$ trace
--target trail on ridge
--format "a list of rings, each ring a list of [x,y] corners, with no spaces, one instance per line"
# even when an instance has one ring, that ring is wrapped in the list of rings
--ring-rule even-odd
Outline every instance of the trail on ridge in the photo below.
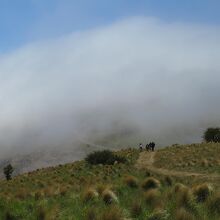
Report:
[[[155,173],[163,175],[166,175],[180,177],[195,177],[205,179],[214,180],[218,180],[218,178],[220,182],[220,175],[214,174],[205,174],[193,172],[180,171],[172,170],[161,168],[155,167],[154,164],[156,152],[152,152],[144,151],[145,152],[141,152],[135,166],[138,169],[146,169]],[[167,162],[169,162],[168,160]]]

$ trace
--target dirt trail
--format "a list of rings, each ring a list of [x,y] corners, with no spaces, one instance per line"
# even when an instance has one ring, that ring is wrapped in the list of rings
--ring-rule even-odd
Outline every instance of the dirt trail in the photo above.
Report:
[[[156,152],[151,152],[143,151],[145,152],[141,152],[135,166],[138,169],[148,169],[148,170],[158,174],[173,176],[180,177],[196,177],[204,179],[214,180],[219,179],[220,182],[220,175],[210,174],[206,174],[190,172],[181,171],[171,170],[160,168],[155,167],[154,164],[154,158],[156,154]]]

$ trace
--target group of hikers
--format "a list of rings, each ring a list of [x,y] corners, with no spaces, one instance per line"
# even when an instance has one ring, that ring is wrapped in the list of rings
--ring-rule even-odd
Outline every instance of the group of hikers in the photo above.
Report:
[[[155,149],[155,143],[153,142],[148,143],[150,144],[146,144],[145,149],[148,151],[154,151]],[[139,150],[142,151],[143,149],[143,145],[141,142],[139,145]]]

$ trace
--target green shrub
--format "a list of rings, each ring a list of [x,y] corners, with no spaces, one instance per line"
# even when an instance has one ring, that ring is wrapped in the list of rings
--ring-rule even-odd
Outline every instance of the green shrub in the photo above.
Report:
[[[5,166],[3,170],[5,175],[6,180],[11,180],[11,176],[14,170],[11,164],[7,165],[6,168]]]
[[[206,142],[220,142],[220,128],[208,128],[204,133],[203,138]]]
[[[126,161],[125,157],[119,156],[108,150],[104,150],[102,151],[96,151],[92,153],[89,154],[85,159],[88,163],[94,165],[99,164],[108,165],[112,165],[116,162],[121,163],[125,163]]]

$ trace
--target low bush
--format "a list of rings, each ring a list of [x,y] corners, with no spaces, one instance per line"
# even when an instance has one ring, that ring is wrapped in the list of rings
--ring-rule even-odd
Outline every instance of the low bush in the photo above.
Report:
[[[115,154],[111,151],[107,150],[102,150],[104,151],[96,151],[92,153],[89,154],[85,159],[87,163],[94,165],[100,164],[107,165],[112,165],[116,162],[121,163],[125,163],[126,161],[125,157],[119,156]]]

